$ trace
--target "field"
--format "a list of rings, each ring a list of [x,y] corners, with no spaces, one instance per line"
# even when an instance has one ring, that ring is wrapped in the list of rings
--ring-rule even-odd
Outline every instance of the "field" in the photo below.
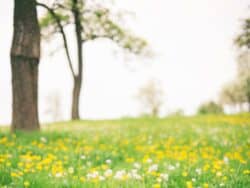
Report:
[[[164,119],[153,119],[149,118],[112,120],[108,121],[85,121],[65,122],[42,126],[43,130],[39,133],[23,133],[19,132],[12,134],[5,128],[0,129],[0,187],[23,188],[21,187],[44,188],[72,188],[76,187],[93,188],[150,188],[171,187],[204,188],[220,187],[245,188],[250,187],[250,115],[245,114],[236,116],[210,116],[184,117],[172,117]]]

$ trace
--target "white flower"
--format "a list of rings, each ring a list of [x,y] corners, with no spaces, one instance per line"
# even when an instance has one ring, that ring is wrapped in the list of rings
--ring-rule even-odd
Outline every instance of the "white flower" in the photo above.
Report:
[[[160,176],[163,180],[168,181],[169,176],[167,175],[169,174],[160,174]]]
[[[95,179],[99,177],[99,172],[97,171],[93,171],[95,172],[89,173],[87,174],[87,178],[90,179]]]
[[[169,165],[168,168],[168,170],[175,170],[175,166],[171,165]]]
[[[80,157],[82,160],[86,159],[86,156],[85,155],[81,155]]]
[[[203,171],[199,168],[195,170],[198,175],[199,173],[199,176],[202,172]]]
[[[156,164],[154,164],[150,166],[148,170],[148,172],[154,172],[158,170],[158,165]]]
[[[57,173],[56,172],[55,177],[58,177],[56,178],[62,177],[62,173]]]
[[[229,163],[229,159],[225,156],[224,156],[223,160],[225,164],[228,164]]]
[[[106,162],[107,164],[111,164],[112,161],[109,159],[107,159]]]
[[[41,142],[46,143],[47,141],[48,140],[44,137],[42,137],[40,138]]]
[[[197,180],[194,178],[192,178],[192,181],[195,182]]]
[[[117,171],[114,177],[115,179],[122,180],[126,174],[125,170],[119,170],[121,171]]]
[[[105,177],[101,176],[99,178],[100,181],[104,181],[105,179]]]
[[[132,169],[130,173],[128,175],[129,177],[137,180],[141,180],[142,179],[141,175],[138,174],[138,170],[136,169]]]
[[[111,169],[107,169],[104,173],[105,178],[106,177],[108,177],[112,176],[112,172],[113,173]]]
[[[137,169],[140,169],[141,167],[142,166],[138,163],[134,163],[134,167]]]
[[[148,158],[150,159],[147,159],[147,163],[152,163],[152,159]]]
[[[162,181],[162,179],[158,177],[157,180],[158,183],[161,183]]]
[[[73,167],[69,167],[68,172],[71,174],[75,173],[74,172],[74,168]]]

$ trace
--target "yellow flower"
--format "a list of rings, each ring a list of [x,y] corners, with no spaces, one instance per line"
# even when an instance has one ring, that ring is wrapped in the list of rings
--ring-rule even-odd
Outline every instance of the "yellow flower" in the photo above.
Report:
[[[30,185],[31,184],[27,181],[24,181],[24,187],[29,187]]]
[[[203,186],[204,188],[208,188],[209,187],[207,183],[204,183]]]
[[[126,158],[126,162],[129,163],[130,163],[134,162],[134,158]]]
[[[187,177],[188,173],[187,172],[183,172],[182,175],[182,176]]]
[[[83,182],[85,182],[85,177],[81,176],[83,177],[80,177],[80,181]]]
[[[156,184],[155,185],[154,183],[153,188],[160,188],[162,186],[158,183]]]
[[[186,184],[187,188],[192,188],[193,187],[192,182],[193,181],[187,181]]]
[[[221,175],[222,177],[222,173],[220,171],[216,173],[216,176],[220,177]]]
[[[243,174],[250,174],[250,170],[245,170],[244,169]]]

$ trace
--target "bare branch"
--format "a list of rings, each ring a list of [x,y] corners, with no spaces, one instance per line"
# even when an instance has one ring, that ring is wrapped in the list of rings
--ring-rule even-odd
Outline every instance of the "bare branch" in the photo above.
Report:
[[[59,28],[59,31],[62,36],[65,50],[69,65],[71,72],[74,78],[75,76],[76,78],[76,75],[74,71],[72,61],[70,56],[69,51],[66,35],[62,24],[61,25],[61,21],[60,19],[55,12],[54,9],[53,9],[49,7],[45,4],[37,2],[37,6],[40,6],[46,9],[47,9],[47,10],[51,15],[56,22]]]

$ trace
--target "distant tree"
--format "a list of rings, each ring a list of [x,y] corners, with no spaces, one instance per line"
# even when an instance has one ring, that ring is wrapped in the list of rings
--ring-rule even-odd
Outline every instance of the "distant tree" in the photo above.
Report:
[[[223,89],[220,96],[220,101],[224,104],[234,106],[238,105],[242,106],[245,104],[249,105],[248,106],[248,110],[250,113],[250,18],[248,18],[244,20],[244,21],[241,32],[235,40],[235,43],[238,48],[239,52],[239,55],[237,59],[237,76],[233,82],[227,84]]]
[[[155,117],[159,115],[160,109],[163,103],[164,92],[163,91],[159,84],[159,83],[155,82],[157,81],[151,80],[146,85],[141,88],[140,89],[137,95],[137,98],[138,100],[141,104],[144,110],[150,115]]]
[[[242,105],[246,100],[246,98],[243,90],[242,85],[238,80],[236,80],[228,83],[224,86],[220,94],[220,104],[225,105],[232,106],[230,107],[236,108],[238,106],[242,106]]]
[[[238,58],[238,78],[237,78],[240,85],[241,90],[244,97],[244,102],[248,104],[248,110],[250,113],[250,49],[243,51]]]
[[[212,101],[205,103],[201,105],[198,109],[198,114],[223,114],[224,112],[222,106],[221,106],[218,104]]]
[[[37,15],[36,4],[36,0],[14,0],[14,32],[11,51],[11,60],[12,82],[13,101],[12,108],[12,123],[11,128],[14,132],[14,130],[21,130],[30,131],[39,129],[38,110],[38,68],[40,56],[40,32]]]
[[[61,118],[61,102],[59,93],[55,92],[51,92],[46,98],[46,102],[47,106],[45,113],[49,115],[51,117],[52,121],[59,121]]]
[[[117,44],[122,48],[127,51],[131,53],[138,54],[142,54],[144,50],[147,45],[146,41],[140,38],[135,36],[128,31],[126,29],[119,21],[120,20],[114,18],[114,15],[109,8],[107,8],[98,2],[97,1],[77,0],[57,0],[50,6],[41,3],[37,3],[48,10],[48,14],[44,16],[41,20],[40,24],[47,36],[52,36],[57,33],[61,34],[63,41],[65,51],[74,83],[72,98],[71,119],[80,119],[79,110],[80,94],[82,85],[83,73],[83,45],[90,41],[102,38],[110,39]],[[74,34],[76,38],[77,52],[77,70],[75,70],[73,64],[70,53],[67,40],[67,35],[65,31],[66,26],[70,26],[68,25],[73,25],[75,30]]]
[[[169,114],[168,116],[184,116],[185,114],[183,109],[178,109],[174,111]]]
[[[240,47],[241,48],[245,48],[243,47],[250,49],[250,18],[246,18],[248,19],[245,19],[243,24],[242,25],[242,29],[241,34],[239,34],[237,38],[235,40],[236,45]]]

